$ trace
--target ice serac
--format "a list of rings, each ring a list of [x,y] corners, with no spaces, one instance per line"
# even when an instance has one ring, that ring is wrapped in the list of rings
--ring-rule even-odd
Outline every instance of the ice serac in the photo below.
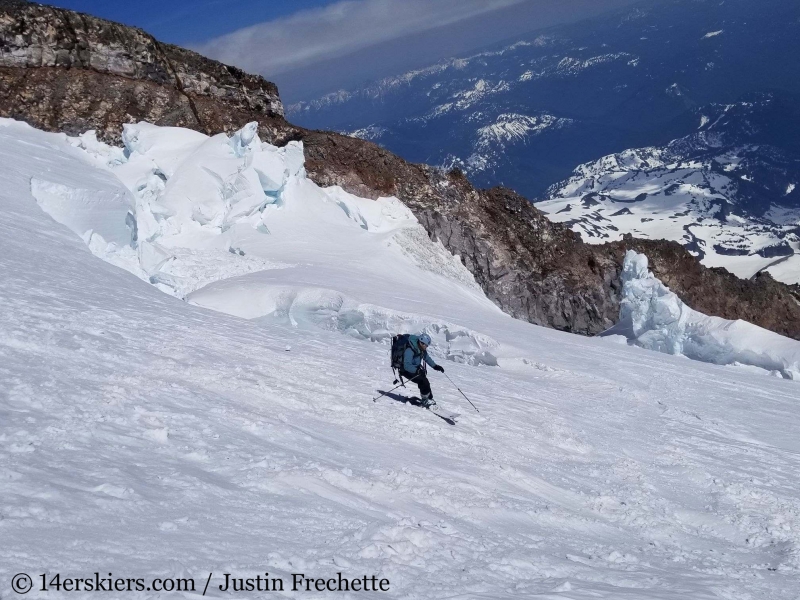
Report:
[[[796,285],[788,286],[775,280],[768,272],[761,272],[751,279],[742,279],[721,268],[706,268],[682,246],[674,241],[637,239],[628,234],[620,241],[609,245],[619,250],[621,263],[626,250],[632,249],[648,257],[650,270],[687,305],[705,314],[714,315],[730,320],[741,319],[788,337],[798,339],[796,322],[800,299],[800,288]]]
[[[800,344],[747,322],[739,320],[732,321],[702,314],[688,307],[648,270],[648,258],[630,249],[625,255],[622,276],[623,287],[619,323],[603,335],[624,335],[639,347],[674,355],[683,355],[691,359],[723,365],[747,365],[764,369],[789,379],[800,379]]]
[[[410,210],[395,198],[363,199],[335,187],[322,189],[307,178],[301,142],[291,142],[280,148],[260,141],[255,121],[229,136],[223,133],[210,137],[192,130],[141,123],[124,125],[122,149],[98,141],[93,131],[74,138],[38,131],[22,123],[0,119],[7,134],[0,142],[10,152],[21,144],[50,147],[53,155],[85,163],[80,180],[53,177],[45,183],[33,176],[29,191],[43,211],[84,240],[95,255],[192,304],[248,319],[344,333],[351,338],[387,343],[394,331],[427,331],[437,342],[437,358],[472,364],[497,365],[497,341],[462,324],[472,310],[487,311],[505,317],[483,294],[466,267],[439,244],[431,241]],[[407,311],[406,300],[411,298],[418,311]],[[459,311],[457,298],[469,308]]]

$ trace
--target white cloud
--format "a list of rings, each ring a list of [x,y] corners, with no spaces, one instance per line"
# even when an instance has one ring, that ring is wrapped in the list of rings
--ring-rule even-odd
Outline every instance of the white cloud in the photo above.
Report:
[[[447,25],[530,0],[344,0],[321,8],[302,11],[290,16],[247,27],[196,46],[199,52],[228,64],[268,76],[346,54],[382,42]]]

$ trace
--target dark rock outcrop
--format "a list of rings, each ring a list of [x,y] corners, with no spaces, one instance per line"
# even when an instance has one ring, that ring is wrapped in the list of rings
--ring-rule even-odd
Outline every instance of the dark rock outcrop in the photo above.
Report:
[[[616,322],[619,311],[619,265],[613,252],[584,244],[574,232],[551,222],[525,198],[507,189],[476,190],[459,171],[445,172],[427,166],[409,163],[370,142],[326,132],[299,132],[305,147],[307,172],[319,185],[339,185],[353,193],[368,197],[395,195],[409,206],[432,238],[440,240],[447,249],[459,256],[489,297],[507,313],[534,323],[583,334],[599,333]]]
[[[251,75],[176,46],[160,43],[144,31],[76,12],[15,0],[0,0],[0,113],[23,119],[38,127],[76,133],[93,127],[101,139],[118,142],[121,124],[145,119],[158,124],[190,127],[211,133],[233,128],[247,115],[255,114],[263,118],[282,117],[283,109],[276,86],[260,77]]]
[[[362,197],[396,196],[409,206],[434,240],[438,239],[465,264],[490,298],[512,316],[550,327],[585,334],[598,334],[616,321],[619,313],[621,260],[627,246],[649,255],[652,270],[690,306],[703,312],[733,319],[741,318],[800,340],[800,305],[795,298],[796,291],[765,276],[745,282],[720,269],[705,269],[680,244],[627,239],[617,244],[586,245],[568,228],[551,222],[527,200],[509,189],[476,190],[459,171],[446,173],[425,165],[411,164],[372,143],[334,133],[305,130],[285,122],[276,87],[264,79],[202,57],[190,51],[160,43],[143,31],[73,12],[14,0],[0,0],[0,116],[17,118],[43,129],[74,134],[94,128],[105,141],[118,142],[124,123],[140,121],[193,128],[206,133],[231,132],[251,121],[258,121],[260,138],[280,145],[290,140],[303,140],[309,176],[320,185],[338,185]]]
[[[372,143],[327,132],[298,132],[299,138],[304,140],[308,174],[321,185],[339,185],[353,193],[372,198],[393,194],[408,204],[430,235],[463,260],[489,298],[512,316],[554,328],[588,335],[599,333],[615,322],[619,314],[621,262],[628,248],[648,255],[651,270],[689,306],[706,314],[732,319],[743,319],[786,336],[800,340],[800,287],[779,283],[766,274],[745,281],[722,269],[705,267],[677,242],[635,239],[628,235],[620,242],[592,246],[581,241],[579,235],[560,224],[552,223],[524,197],[504,188],[477,191],[458,170],[445,174],[431,167],[409,163]]]

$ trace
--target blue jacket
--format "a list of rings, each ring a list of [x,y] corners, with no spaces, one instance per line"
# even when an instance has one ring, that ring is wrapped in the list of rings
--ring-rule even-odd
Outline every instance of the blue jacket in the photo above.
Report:
[[[403,359],[403,369],[407,372],[414,374],[416,374],[420,367],[423,359],[424,359],[426,363],[432,367],[436,367],[436,364],[428,354],[427,351],[423,353],[420,349],[418,343],[419,337],[414,335],[409,335],[409,345],[404,352]]]

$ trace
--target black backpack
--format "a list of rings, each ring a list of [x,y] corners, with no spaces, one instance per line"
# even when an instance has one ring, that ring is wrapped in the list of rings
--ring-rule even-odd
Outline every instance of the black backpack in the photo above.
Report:
[[[409,338],[410,338],[410,334],[393,335],[390,354],[391,358],[391,366],[393,370],[402,371],[403,367],[404,355],[406,348],[411,347],[413,352],[413,346],[411,346]]]
[[[411,348],[415,355],[419,354],[410,342],[410,334],[400,334],[392,337],[392,342],[390,354],[391,358],[391,367],[395,375],[394,384],[400,383],[404,385],[401,374],[403,371],[404,355],[406,348]],[[424,373],[426,363],[422,362],[421,367]]]

